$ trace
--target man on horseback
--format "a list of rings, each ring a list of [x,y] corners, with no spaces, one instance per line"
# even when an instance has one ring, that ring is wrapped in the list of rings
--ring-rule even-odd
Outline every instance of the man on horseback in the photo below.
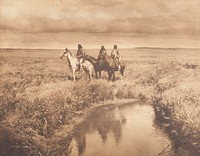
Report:
[[[107,53],[105,48],[106,47],[102,46],[101,47],[97,60],[101,68],[106,60],[105,56],[106,58],[106,53]]]
[[[121,64],[121,57],[117,48],[117,45],[114,45],[114,47],[112,51],[111,52],[111,57],[114,61],[117,66],[119,67],[119,71],[120,70]]]
[[[81,44],[78,44],[78,48],[76,56],[77,58],[80,57],[84,57],[85,56],[85,52]]]
[[[76,81],[76,78],[75,73],[81,69],[83,69],[89,77],[91,80],[92,76],[92,73],[94,69],[93,64],[91,62],[87,61],[88,60],[83,61],[84,53],[81,55],[77,55],[81,57],[74,57],[70,51],[66,48],[64,52],[62,52],[62,54],[60,56],[61,59],[63,59],[63,57],[67,57],[67,61],[70,69],[72,72],[73,80]]]
[[[78,65],[80,71],[80,61],[82,58],[84,62],[85,58],[85,51],[80,43],[79,45],[78,43],[78,48],[77,52],[76,57],[78,60]]]
[[[111,58],[115,59],[114,60],[118,59],[120,62],[121,58],[121,57],[117,48],[117,45],[114,45],[114,47],[112,51],[111,52]]]

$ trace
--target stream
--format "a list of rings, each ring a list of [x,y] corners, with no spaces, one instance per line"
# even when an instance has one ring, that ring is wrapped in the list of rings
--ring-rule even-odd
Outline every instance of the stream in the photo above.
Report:
[[[169,149],[171,149],[171,142],[165,133],[154,124],[154,117],[155,119],[154,111],[151,105],[147,104],[131,104],[112,108],[114,107],[109,106],[100,108],[91,113],[89,117],[78,127],[68,149],[68,155],[73,156],[137,156],[154,156],[159,155],[166,156],[173,155],[173,151]]]

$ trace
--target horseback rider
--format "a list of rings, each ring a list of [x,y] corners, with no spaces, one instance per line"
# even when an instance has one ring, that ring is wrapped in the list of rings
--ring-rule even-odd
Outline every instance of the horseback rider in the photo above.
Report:
[[[114,59],[116,65],[117,63],[120,70],[121,65],[121,57],[117,48],[117,45],[115,44],[112,51],[111,52],[111,58]]]
[[[101,48],[99,52],[99,54],[97,60],[100,66],[103,66],[103,64],[106,60],[106,58],[105,57],[107,52],[106,51],[105,47],[103,46],[101,46]]]
[[[85,56],[85,51],[80,43],[79,45],[78,43],[78,48],[76,56],[78,58],[84,58]]]
[[[78,61],[78,64],[77,64],[80,70],[80,61],[82,57],[83,61],[85,61],[85,51],[80,43],[79,45],[78,43],[78,48],[77,52],[76,57]]]
[[[114,60],[118,59],[120,62],[121,58],[121,57],[117,48],[117,45],[114,45],[114,47],[112,51],[111,52],[111,58],[115,59]]]

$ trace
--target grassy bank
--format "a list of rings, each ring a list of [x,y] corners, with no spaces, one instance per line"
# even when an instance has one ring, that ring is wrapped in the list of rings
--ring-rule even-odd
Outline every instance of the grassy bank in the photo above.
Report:
[[[162,72],[158,72],[159,78],[158,82],[155,86],[155,90],[156,94],[153,97],[154,107],[156,115],[156,120],[159,125],[164,128],[171,138],[174,145],[173,149],[177,155],[182,155],[183,153],[186,155],[199,155],[200,151],[200,90],[200,80],[199,82],[200,74],[200,69],[198,63],[194,64],[187,64],[189,63],[184,64],[176,63],[177,64],[170,65],[164,68],[162,68]]]
[[[0,71],[1,76],[0,89],[0,119],[1,125],[11,132],[14,139],[17,145],[29,147],[24,149],[27,153],[32,152],[36,154],[40,153],[45,154],[50,153],[55,155],[60,142],[66,137],[70,142],[70,137],[75,126],[83,121],[89,111],[93,108],[110,103],[118,103],[129,102],[130,99],[139,100],[153,99],[157,118],[160,124],[165,126],[169,134],[173,134],[172,139],[176,133],[176,138],[183,138],[190,133],[192,138],[187,142],[195,151],[199,149],[199,142],[198,138],[200,125],[199,118],[199,91],[198,87],[200,75],[199,72],[199,62],[195,51],[179,51],[169,50],[136,49],[134,50],[123,50],[122,54],[126,67],[124,80],[118,80],[115,82],[110,82],[105,79],[94,79],[90,82],[86,81],[84,73],[77,73],[78,80],[76,84],[70,80],[66,80],[66,76],[71,76],[69,69],[64,61],[59,60],[60,51],[53,50],[49,51],[34,50],[28,51],[1,51],[0,60]],[[96,57],[98,51],[88,51],[89,54]],[[107,73],[103,73],[103,77],[107,77]],[[120,77],[119,72],[116,77]],[[172,126],[175,125],[176,129]]]

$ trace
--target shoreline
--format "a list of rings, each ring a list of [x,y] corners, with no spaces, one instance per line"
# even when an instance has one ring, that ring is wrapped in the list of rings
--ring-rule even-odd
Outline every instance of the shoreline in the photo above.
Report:
[[[86,120],[89,115],[94,111],[103,107],[107,107],[107,109],[111,109],[114,107],[119,106],[119,107],[131,104],[139,103],[144,102],[140,99],[113,99],[115,100],[110,100],[102,101],[99,103],[95,103],[86,109],[81,116],[78,115],[72,118],[72,124],[68,125],[64,125],[57,129],[53,135],[49,137],[46,137],[36,134],[31,137],[26,138],[26,137],[22,138],[25,140],[25,145],[23,141],[21,144],[17,145],[19,149],[23,150],[28,153],[33,152],[31,153],[46,155],[49,153],[51,153],[50,149],[54,151],[59,150],[60,144],[61,143],[65,142],[66,146],[67,147],[68,147],[75,132],[79,125]],[[174,147],[170,150],[175,150],[179,146],[180,142],[183,142],[186,138],[187,142],[184,142],[182,151],[188,153],[186,154],[196,156],[199,154],[197,150],[192,144],[194,138],[191,137],[191,135],[187,136],[184,136],[184,135],[180,133],[181,125],[178,123],[172,120],[167,109],[162,108],[162,106],[158,104],[154,103],[149,99],[143,101],[145,102],[149,101],[154,109],[156,125],[160,127],[167,135],[172,142],[173,146]],[[7,133],[16,140],[20,140],[22,139],[19,134],[14,134],[16,133],[12,132],[12,128],[1,126],[2,128],[6,130],[5,132]],[[164,114],[160,113],[164,111]],[[25,149],[24,147],[29,147]],[[32,140],[31,144],[30,140]],[[158,110],[159,107],[159,112]],[[176,129],[177,131],[174,130]]]

